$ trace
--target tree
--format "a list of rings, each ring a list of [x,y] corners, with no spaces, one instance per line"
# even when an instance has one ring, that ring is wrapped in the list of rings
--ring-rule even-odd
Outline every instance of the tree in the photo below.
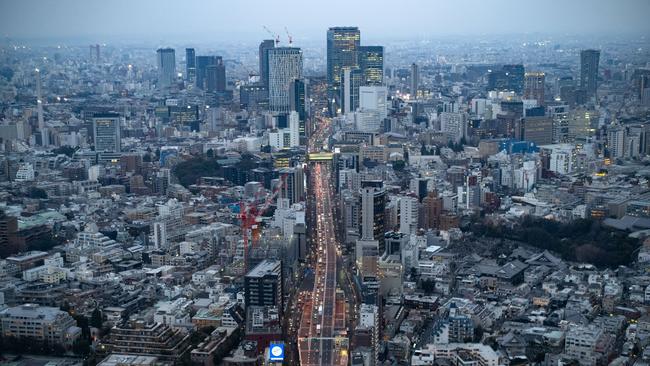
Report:
[[[68,157],[72,157],[77,150],[78,149],[73,147],[66,145],[53,149],[51,152],[56,155],[62,154],[68,156]]]
[[[392,165],[394,170],[396,171],[400,171],[400,172],[404,170],[406,165],[404,160],[396,160],[398,161],[394,161]]]
[[[209,158],[214,158],[214,150],[211,148],[206,151],[206,156]]]
[[[426,279],[422,281],[421,285],[425,294],[429,295],[433,293],[435,289],[435,282],[434,280]]]
[[[47,192],[44,190],[40,188],[36,187],[30,187],[28,191],[27,195],[29,198],[40,199],[47,199],[48,197]]]
[[[96,328],[101,329],[101,328],[103,324],[103,319],[102,314],[99,308],[97,306],[93,311],[91,315],[90,324],[91,326]]]

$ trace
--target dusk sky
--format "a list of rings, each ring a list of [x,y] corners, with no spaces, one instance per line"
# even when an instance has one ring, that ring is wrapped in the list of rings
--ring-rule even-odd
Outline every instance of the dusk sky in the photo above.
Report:
[[[97,37],[148,40],[180,39],[193,36],[197,40],[227,40],[233,36],[240,39],[258,39],[268,36],[262,26],[267,26],[284,37],[286,25],[296,38],[306,39],[324,36],[327,27],[337,25],[358,25],[366,37],[375,38],[431,37],[449,35],[510,34],[534,33],[555,34],[592,34],[633,33],[650,34],[650,23],[646,20],[650,11],[650,1],[646,0],[546,0],[542,1],[500,0],[493,1],[475,0],[446,1],[432,0],[386,1],[382,0],[366,1],[339,0],[319,1],[291,0],[214,1],[124,0],[100,1],[76,0],[45,1],[41,0],[3,0],[0,6],[0,31],[3,36],[13,38],[46,38],[55,39]]]

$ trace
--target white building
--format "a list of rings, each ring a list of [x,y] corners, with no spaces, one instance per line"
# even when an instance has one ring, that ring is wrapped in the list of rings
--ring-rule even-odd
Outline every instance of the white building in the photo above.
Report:
[[[384,86],[361,86],[359,89],[359,109],[363,111],[377,111],[379,114],[380,121],[387,117],[387,88]]]
[[[418,221],[419,203],[417,198],[408,196],[400,197],[399,203],[400,221],[399,231],[407,235],[414,234],[417,232],[418,225]]]
[[[279,129],[269,133],[269,144],[272,148],[280,150],[299,146],[299,114],[293,110],[292,112],[288,114],[288,127]]]
[[[442,112],[440,116],[440,123],[441,131],[446,134],[448,138],[454,142],[458,143],[463,138],[467,136],[467,118],[465,113]]]
[[[34,304],[24,304],[19,306],[8,308],[0,312],[0,324],[3,337],[9,337],[33,339],[50,343],[50,344],[71,345],[81,335],[81,329],[76,326],[76,321],[66,312],[54,307],[45,307]]]
[[[33,181],[35,177],[35,174],[33,166],[31,163],[21,163],[16,174],[16,181],[19,182],[29,181]]]
[[[269,107],[272,111],[283,112],[289,112],[291,109],[291,104],[290,91],[292,83],[296,80],[302,78],[303,62],[301,48],[283,47],[273,48],[268,50],[269,86]]]

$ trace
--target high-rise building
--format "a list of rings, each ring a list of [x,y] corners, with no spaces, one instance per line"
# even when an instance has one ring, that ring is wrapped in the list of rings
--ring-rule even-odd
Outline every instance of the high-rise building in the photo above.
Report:
[[[423,213],[423,220],[422,225],[424,229],[436,229],[440,227],[440,222],[442,214],[443,208],[443,199],[436,194],[438,193],[434,191],[428,193],[426,197],[422,199]]]
[[[508,90],[513,91],[518,94],[521,94],[524,86],[525,70],[523,65],[519,64],[509,64],[507,65],[503,65],[502,70],[505,76],[506,81]]]
[[[201,89],[206,90],[206,82],[207,70],[208,66],[217,64],[217,56],[196,56],[196,86]]]
[[[344,68],[341,85],[341,98],[340,96],[342,113],[345,114],[355,111],[359,106],[359,89],[362,84],[364,79],[364,75],[362,70],[357,68],[357,69]]]
[[[607,130],[607,148],[609,152],[609,157],[614,158],[620,158],[624,157],[626,149],[625,143],[626,139],[626,132],[625,128],[619,125],[610,126]]]
[[[116,114],[102,114],[100,115],[96,115],[93,119],[93,125],[95,149],[96,152],[104,152],[117,153],[121,151],[120,117]]]
[[[600,54],[600,50],[587,49],[589,50],[582,50],[580,54],[581,59],[580,82],[581,89],[585,90],[587,97],[595,97],[597,93],[597,83],[599,63]]]
[[[38,127],[40,135],[41,141],[41,146],[49,146],[49,133],[45,127],[43,111],[42,86],[40,70],[35,68],[37,91],[37,107]]]
[[[205,79],[205,91],[212,92],[222,92],[226,90],[226,72],[222,57],[218,56],[217,55],[215,64],[208,65],[206,68]]]
[[[516,122],[517,126],[515,130],[515,138],[526,141],[533,142],[537,145],[547,145],[553,143],[554,129],[554,123],[553,118],[544,116],[527,116]]]
[[[270,49],[267,51],[269,64],[269,106],[272,111],[283,112],[290,112],[292,103],[291,100],[291,86],[294,81],[302,78],[302,70],[303,66],[302,53],[301,48],[283,47]]]
[[[273,39],[269,40],[264,40],[260,43],[259,50],[259,69],[260,83],[268,87],[269,73],[268,54],[268,50],[275,48],[275,43]]]
[[[413,63],[411,66],[411,82],[410,89],[411,99],[417,99],[417,92],[419,88],[419,68],[417,64]]]
[[[388,95],[386,86],[361,86],[359,89],[359,109],[363,111],[376,111],[378,114],[381,121],[383,121],[387,116],[387,97]]]
[[[399,214],[400,222],[399,231],[407,235],[416,234],[418,227],[419,202],[417,198],[409,196],[405,196],[400,198],[399,203]]]
[[[380,256],[384,254],[385,232],[385,219],[386,193],[382,180],[370,180],[361,182],[360,197],[361,195],[361,240],[374,240],[378,241],[378,252]]]
[[[195,49],[193,48],[186,48],[186,65],[185,80],[189,81],[190,82],[194,81],[196,76],[196,60]]]
[[[283,309],[283,292],[282,269],[282,262],[279,260],[272,260],[266,259],[253,268],[249,273],[245,275],[244,282],[244,294],[246,307],[253,306],[274,306],[281,310]]]
[[[383,46],[361,46],[359,50],[359,65],[364,77],[364,85],[383,85],[384,67],[384,51]]]
[[[282,180],[282,186],[280,190],[280,197],[289,199],[289,203],[292,204],[300,202],[304,200],[305,191],[304,180],[304,173],[302,167],[291,167],[289,168],[283,168],[279,170],[280,179]],[[292,124],[297,121],[289,123]]]
[[[340,92],[342,71],[344,67],[355,68],[359,66],[358,52],[360,45],[360,32],[358,27],[333,27],[328,29],[327,34],[327,72],[328,94],[328,101],[330,104],[330,112],[336,112],[340,105]],[[331,103],[334,98],[335,102]]]
[[[297,112],[299,117],[300,122],[299,131],[299,136],[302,137],[306,136],[305,123],[308,114],[309,108],[307,93],[307,83],[305,79],[297,79],[292,82],[290,89],[291,110]]]
[[[532,99],[536,100],[538,106],[544,106],[545,88],[545,72],[526,72],[524,82],[524,99]]]
[[[158,83],[160,87],[167,87],[171,86],[176,76],[175,50],[171,48],[162,48],[157,50]]]

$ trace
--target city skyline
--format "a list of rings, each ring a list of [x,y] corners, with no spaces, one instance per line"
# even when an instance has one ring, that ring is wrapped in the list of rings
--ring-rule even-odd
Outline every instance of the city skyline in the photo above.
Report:
[[[565,2],[554,0],[545,3],[545,8],[558,9],[554,12],[528,16],[539,9],[538,4],[529,1],[523,2],[507,0],[490,3],[474,0],[428,2],[419,0],[410,2],[403,10],[405,16],[398,16],[392,11],[390,2],[380,1],[371,6],[340,1],[306,5],[296,0],[291,0],[273,4],[260,1],[237,2],[228,6],[228,17],[218,18],[222,10],[221,4],[196,0],[183,3],[180,7],[169,1],[144,1],[133,3],[118,1],[109,4],[71,0],[55,2],[42,2],[34,0],[18,1],[10,0],[1,5],[5,11],[0,12],[0,35],[10,39],[56,40],[96,38],[112,41],[146,41],[173,42],[185,39],[197,41],[252,41],[268,36],[262,26],[267,26],[284,39],[286,35],[285,26],[297,42],[324,39],[323,31],[331,26],[357,25],[370,40],[379,39],[432,38],[448,36],[483,36],[533,34],[560,35],[614,35],[633,34],[644,35],[650,33],[650,26],[644,15],[650,13],[650,2],[639,0],[613,2],[604,0]],[[408,12],[411,8],[419,11]]]

